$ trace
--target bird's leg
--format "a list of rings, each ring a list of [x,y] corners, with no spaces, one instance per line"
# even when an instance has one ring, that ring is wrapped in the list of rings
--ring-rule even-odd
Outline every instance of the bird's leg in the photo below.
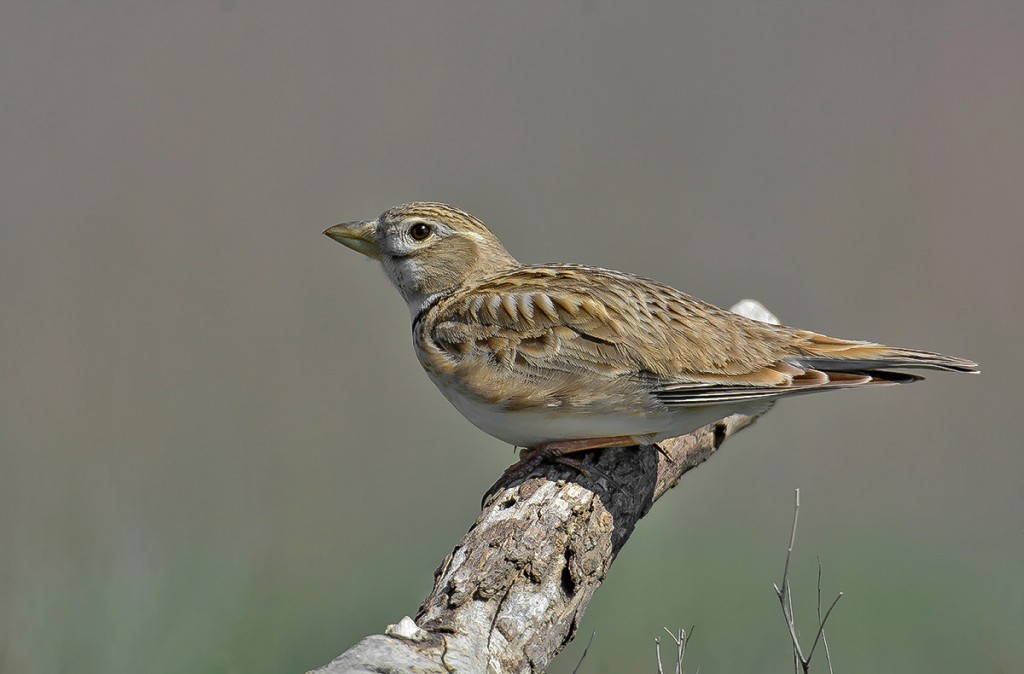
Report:
[[[531,453],[541,452],[550,458],[587,450],[619,446],[631,446],[637,444],[636,440],[631,436],[611,436],[607,437],[555,441],[541,444],[534,448],[524,448],[520,454],[522,459],[524,453]]]
[[[619,446],[628,446],[638,444],[631,436],[608,436],[610,437],[567,440],[544,443],[532,448],[521,448],[520,453],[520,460],[506,469],[502,475],[486,492],[483,499],[484,503],[496,492],[508,486],[516,479],[525,476],[542,463],[547,462],[555,463],[572,468],[588,478],[593,472],[617,486],[615,480],[595,466],[586,466],[581,460],[566,455],[573,453],[596,449]]]
[[[526,474],[541,463],[547,461],[574,468],[585,476],[590,477],[587,467],[578,459],[566,455],[570,454],[595,449],[619,446],[627,446],[637,444],[631,436],[609,436],[611,437],[567,440],[544,443],[532,448],[523,448],[520,452],[520,461],[506,469],[506,474],[511,473],[515,476]]]

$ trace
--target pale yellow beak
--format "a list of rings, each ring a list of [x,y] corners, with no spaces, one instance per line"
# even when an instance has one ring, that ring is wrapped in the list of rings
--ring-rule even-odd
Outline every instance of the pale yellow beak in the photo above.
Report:
[[[338,224],[327,229],[322,233],[338,242],[375,260],[380,260],[380,247],[376,235],[376,221],[356,221]]]

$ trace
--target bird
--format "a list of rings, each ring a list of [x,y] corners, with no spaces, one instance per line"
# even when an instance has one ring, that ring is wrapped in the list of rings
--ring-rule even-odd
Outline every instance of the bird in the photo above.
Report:
[[[563,458],[574,452],[611,446],[644,445],[683,435],[734,414],[759,415],[781,398],[811,393],[909,383],[923,379],[907,369],[978,373],[976,362],[939,353],[836,338],[806,330],[756,320],[717,307],[664,284],[635,274],[579,264],[521,264],[479,219],[459,208],[438,202],[414,202],[389,208],[374,220],[341,223],[324,230],[326,236],[378,262],[409,308],[415,355],[432,382],[465,418],[489,435],[525,450],[530,457]]]

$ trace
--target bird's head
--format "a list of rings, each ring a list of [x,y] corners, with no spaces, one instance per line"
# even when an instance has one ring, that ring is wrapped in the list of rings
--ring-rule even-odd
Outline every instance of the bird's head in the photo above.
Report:
[[[433,202],[414,202],[386,210],[375,220],[343,223],[324,230],[325,235],[381,263],[387,276],[398,289],[414,314],[431,295],[457,288],[472,280],[516,266],[517,262],[490,231],[475,217],[455,207]]]

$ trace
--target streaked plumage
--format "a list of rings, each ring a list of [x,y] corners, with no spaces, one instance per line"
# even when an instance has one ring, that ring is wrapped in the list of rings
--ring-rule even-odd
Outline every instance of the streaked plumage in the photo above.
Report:
[[[420,202],[392,208],[373,221],[341,224],[324,233],[379,261],[406,301],[413,317],[413,338],[418,359],[434,383],[468,419],[487,433],[517,446],[534,447],[570,440],[626,436],[639,444],[681,435],[733,413],[757,414],[781,396],[920,380],[897,370],[907,367],[976,373],[974,362],[929,352],[837,339],[803,330],[756,321],[716,307],[660,283],[627,273],[576,265],[520,265],[480,221],[461,210],[443,204]]]

